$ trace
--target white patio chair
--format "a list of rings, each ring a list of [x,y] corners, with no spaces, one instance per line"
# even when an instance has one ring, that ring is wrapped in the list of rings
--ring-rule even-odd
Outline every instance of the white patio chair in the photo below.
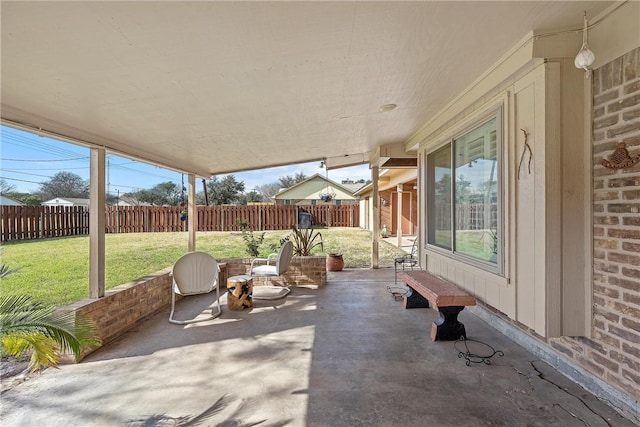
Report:
[[[282,246],[277,254],[271,254],[266,258],[256,258],[252,260],[250,267],[250,272],[252,276],[263,276],[267,277],[267,284],[269,278],[283,275],[289,267],[293,254],[293,242],[287,241]],[[253,288],[253,299],[278,299],[287,295],[290,291],[290,287],[276,286],[258,286]],[[265,265],[255,265],[263,263]]]
[[[194,251],[182,255],[174,264],[171,274],[173,278],[172,291],[171,311],[169,319],[169,322],[177,324],[185,324],[199,322],[213,319],[217,317],[221,314],[221,307],[219,301],[219,286],[218,279],[219,267],[217,261],[209,254],[204,252]],[[182,320],[178,320],[174,319],[176,293],[185,296],[209,293],[215,289],[216,293],[216,298],[215,305],[211,310],[211,316],[202,319]]]

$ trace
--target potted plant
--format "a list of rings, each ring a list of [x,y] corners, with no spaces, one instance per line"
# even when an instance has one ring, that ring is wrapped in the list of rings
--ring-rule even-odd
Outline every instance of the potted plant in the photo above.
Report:
[[[344,267],[344,262],[343,255],[340,253],[329,253],[327,259],[327,270],[330,271],[341,271]]]

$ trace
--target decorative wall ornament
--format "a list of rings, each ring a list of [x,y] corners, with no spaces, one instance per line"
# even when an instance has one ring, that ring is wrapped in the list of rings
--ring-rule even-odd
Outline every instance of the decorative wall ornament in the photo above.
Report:
[[[523,129],[521,129],[524,135],[524,145],[523,150],[518,167],[517,174],[519,180],[520,176],[520,170],[522,166],[524,160],[525,154],[528,150],[529,153],[528,166],[528,174],[531,174],[531,163],[533,154],[530,146],[527,141],[528,137],[528,133]]]
[[[621,169],[630,167],[640,162],[640,153],[639,153],[632,157],[629,153],[624,142],[620,142],[622,143],[618,143],[617,147],[608,160],[603,158],[600,163],[603,166],[610,169]]]
[[[320,165],[321,169],[323,166],[326,170],[326,178],[327,186],[326,191],[323,191],[318,194],[319,199],[325,202],[329,202],[336,197],[336,195],[335,191],[331,188],[329,179],[328,170],[328,166],[327,168],[326,163],[323,159]]]
[[[593,63],[595,59],[595,55],[588,47],[588,42],[587,31],[588,29],[586,12],[585,10],[583,20],[583,42],[582,46],[580,50],[576,56],[574,62],[575,68],[580,68],[585,70],[585,79],[590,78],[592,73],[591,69],[589,68]]]
[[[331,201],[335,196],[335,192],[332,190],[328,188],[326,192],[320,193],[319,192],[319,197],[322,201],[327,202]]]

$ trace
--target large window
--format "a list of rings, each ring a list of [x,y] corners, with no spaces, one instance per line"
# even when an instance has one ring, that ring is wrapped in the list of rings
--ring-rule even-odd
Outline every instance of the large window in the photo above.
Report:
[[[500,208],[501,204],[499,162],[500,132],[499,115],[495,115],[469,131],[455,138],[448,144],[427,156],[428,202],[428,243],[444,250],[487,266],[491,269],[501,272],[502,247],[501,242],[502,232]]]

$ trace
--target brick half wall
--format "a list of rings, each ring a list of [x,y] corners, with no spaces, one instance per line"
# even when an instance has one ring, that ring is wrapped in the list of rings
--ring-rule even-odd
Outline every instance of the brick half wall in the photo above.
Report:
[[[171,305],[171,266],[157,272],[108,290],[103,298],[95,299],[87,298],[59,308],[58,311],[74,311],[78,315],[90,320],[95,324],[103,346],[125,333],[136,325]],[[307,257],[294,257],[287,272],[281,277],[274,277],[269,279],[269,284],[274,285],[302,286],[306,285],[325,286],[327,279],[325,256],[309,256]],[[226,267],[222,271],[219,278],[221,287],[226,287],[226,277],[247,273],[251,262],[251,258],[224,258],[217,261],[226,263]],[[254,286],[267,285],[266,278],[254,277]],[[72,358],[67,355],[61,358],[63,362],[72,362]],[[89,354],[98,348],[94,348],[84,351],[83,356]]]

